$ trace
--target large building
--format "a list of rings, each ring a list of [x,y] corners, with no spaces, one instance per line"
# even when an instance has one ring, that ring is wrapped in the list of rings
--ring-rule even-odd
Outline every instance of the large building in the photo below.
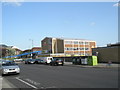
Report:
[[[120,43],[115,43],[117,44],[108,44],[107,47],[98,47],[93,49],[93,55],[97,55],[98,57],[98,61],[101,62],[109,62],[110,61],[116,63],[120,63],[119,57],[120,59],[119,51],[120,47]]]
[[[92,48],[96,48],[96,42],[91,40],[81,39],[76,39],[62,38],[57,38],[48,37],[44,38],[41,42],[41,46],[42,46],[43,53],[54,54],[64,53],[65,54],[73,55],[88,56],[92,55]]]

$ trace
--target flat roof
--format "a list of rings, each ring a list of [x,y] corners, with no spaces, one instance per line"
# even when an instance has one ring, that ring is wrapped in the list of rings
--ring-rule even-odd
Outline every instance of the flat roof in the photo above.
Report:
[[[46,38],[52,38],[50,39],[54,38],[64,40],[75,40],[88,41],[92,41],[97,42],[93,40],[84,39],[74,38],[68,38],[60,37],[62,38],[54,37],[45,37],[43,40]]]

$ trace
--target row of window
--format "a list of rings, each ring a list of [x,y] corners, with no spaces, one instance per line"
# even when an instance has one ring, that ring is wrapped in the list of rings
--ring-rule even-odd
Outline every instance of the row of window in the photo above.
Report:
[[[85,45],[89,45],[89,42],[85,42],[77,41],[65,41],[65,44],[76,44]]]
[[[92,54],[89,53],[69,53],[67,54],[72,54],[83,55],[88,56]]]
[[[70,51],[74,50],[75,51],[80,51],[78,50],[83,51],[86,50],[84,51],[88,51],[91,50],[87,47],[83,48],[85,47],[78,48],[74,48],[70,47],[71,48],[65,48],[66,51]]]

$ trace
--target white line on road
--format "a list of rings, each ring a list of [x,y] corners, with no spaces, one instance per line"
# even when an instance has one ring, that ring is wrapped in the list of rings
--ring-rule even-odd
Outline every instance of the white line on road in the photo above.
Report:
[[[27,82],[26,82],[23,80],[17,77],[16,78],[16,79],[32,87],[33,88],[37,89],[38,88],[32,85]]]

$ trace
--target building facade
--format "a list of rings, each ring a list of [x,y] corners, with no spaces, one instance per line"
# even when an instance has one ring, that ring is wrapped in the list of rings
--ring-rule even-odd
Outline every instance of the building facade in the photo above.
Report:
[[[40,47],[34,47],[30,50],[34,52],[35,51],[41,51],[43,49]]]
[[[1,58],[4,57],[16,55],[20,54],[21,51],[23,51],[19,49],[15,46],[6,46],[8,45],[1,44],[0,47],[0,56]]]
[[[119,53],[120,45],[120,43],[115,43],[117,44],[108,44],[107,47],[102,47],[94,48],[92,51],[94,56],[95,55],[99,56],[98,57],[98,61],[101,62],[109,62],[110,61],[116,63],[120,63],[120,59],[119,61],[120,55],[117,53]],[[98,54],[96,54],[96,53],[97,53]]]
[[[44,53],[55,54],[61,53],[73,55],[88,56],[92,55],[92,48],[96,48],[96,42],[91,40],[79,39],[75,39],[61,38],[57,38],[48,37],[44,38],[41,42],[42,49]]]

